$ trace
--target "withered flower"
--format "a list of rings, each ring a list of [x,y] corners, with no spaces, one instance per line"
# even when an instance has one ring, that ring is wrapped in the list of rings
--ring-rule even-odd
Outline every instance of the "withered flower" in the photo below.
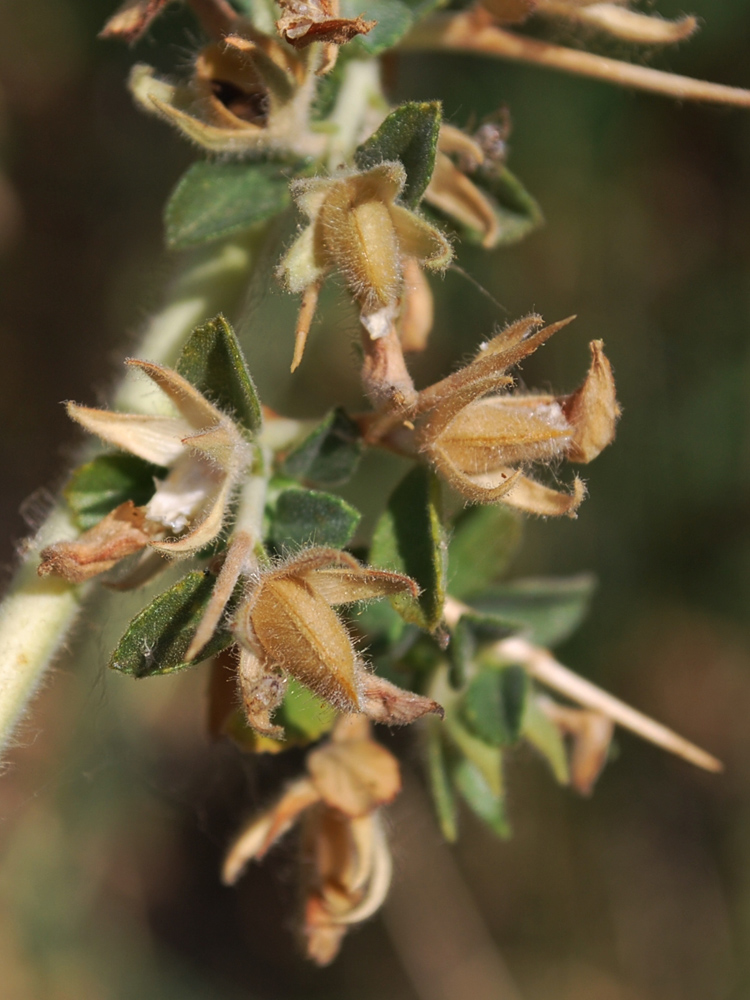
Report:
[[[410,257],[431,270],[443,270],[451,260],[452,251],[444,235],[419,215],[396,202],[406,183],[405,169],[399,162],[385,162],[369,170],[346,172],[327,178],[318,177],[292,182],[292,193],[299,207],[310,221],[282,259],[277,273],[291,292],[305,294],[297,325],[293,370],[300,364],[321,284],[331,271],[338,271],[361,308],[361,321],[371,339],[376,340],[391,334],[398,314],[404,279],[404,261]]]
[[[530,463],[549,463],[562,457],[575,462],[590,462],[612,441],[619,412],[611,368],[604,354],[601,340],[590,343],[592,362],[584,384],[570,396],[503,394],[497,391],[512,384],[505,372],[534,351],[570,319],[543,328],[540,316],[529,316],[504,330],[483,347],[468,366],[421,393],[417,408],[428,415],[417,431],[422,452],[451,485],[470,501],[483,503],[499,501],[525,511],[542,515],[574,515],[584,495],[584,486],[576,476],[570,495],[548,487],[526,476],[521,469]]]
[[[136,509],[126,503],[75,541],[56,544],[43,551],[40,574],[55,572],[78,582],[112,567],[116,561],[146,545],[168,556],[187,556],[212,542],[221,531],[232,494],[252,459],[253,450],[233,421],[209,402],[189,382],[173,370],[148,361],[129,359],[126,363],[148,375],[173,405],[178,415],[124,414],[67,403],[68,414],[79,424],[108,443],[156,465],[168,467],[169,472],[145,507]],[[81,569],[76,577],[76,564]]]
[[[360,16],[353,18],[341,18],[338,0],[280,0],[279,5],[282,10],[282,17],[275,23],[279,33],[288,43],[296,48],[303,48],[314,42],[321,42],[338,46],[346,43],[358,35],[367,33],[376,25],[377,21],[369,21]]]
[[[440,129],[434,172],[424,195],[426,201],[457,222],[482,234],[482,247],[493,249],[502,235],[494,208],[487,196],[472,181],[468,175],[485,163],[485,151],[479,143],[455,127],[443,124]],[[456,156],[459,160],[458,167],[450,156]]]
[[[398,760],[371,738],[369,722],[361,716],[344,716],[337,722],[329,741],[307,755],[307,776],[292,783],[274,806],[251,821],[235,840],[225,860],[222,877],[225,884],[234,884],[250,860],[261,860],[270,848],[300,819],[301,823],[301,847],[303,908],[302,929],[308,957],[321,966],[334,960],[347,929],[374,914],[384,901],[391,881],[392,861],[379,814],[380,807],[392,801],[402,788]]]
[[[136,101],[143,109],[164,119],[189,139],[212,152],[244,155],[269,151],[289,152],[301,156],[320,155],[326,139],[309,130],[309,109],[314,96],[314,69],[306,55],[299,55],[278,40],[263,34],[243,21],[236,32],[206,46],[197,56],[191,78],[187,83],[175,85],[156,77],[150,66],[137,64],[131,73],[130,88]]]
[[[598,0],[482,0],[482,6],[492,14],[499,23],[519,24],[532,15],[553,20],[562,20],[585,28],[594,29],[621,40],[644,45],[660,45],[680,42],[691,36],[697,28],[697,19],[693,16],[684,16],[671,21],[654,14],[645,14],[631,9],[628,0],[615,0],[609,3]]]
[[[344,712],[363,713],[375,721],[393,725],[407,724],[429,712],[443,712],[435,701],[401,689],[368,671],[335,607],[404,592],[417,596],[418,590],[413,580],[403,575],[363,566],[349,554],[326,548],[312,548],[270,570],[260,571],[251,582],[249,593],[235,615],[234,631],[245,652],[239,664],[239,682],[249,724],[264,736],[281,737],[282,731],[270,721],[284,694],[284,677],[289,675]]]

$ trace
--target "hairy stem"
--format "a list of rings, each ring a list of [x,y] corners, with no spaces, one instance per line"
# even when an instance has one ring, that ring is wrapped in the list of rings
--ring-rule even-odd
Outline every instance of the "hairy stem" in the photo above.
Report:
[[[74,538],[77,532],[64,504],[59,501],[33,539],[27,543],[22,563],[0,608],[0,752],[5,750],[30,701],[38,689],[48,668],[65,641],[85,598],[88,587],[72,585],[54,577],[40,579],[37,574],[38,552],[52,542]],[[173,364],[184,341],[196,325],[210,318],[220,310],[231,311],[241,300],[263,231],[257,230],[241,241],[229,243],[219,251],[214,248],[189,258],[173,282],[163,307],[149,322],[136,349],[138,355],[160,363]],[[115,406],[130,410],[148,410],[156,396],[144,379],[135,379],[129,372],[115,395]]]
[[[750,107],[750,91],[682,76],[519,35],[496,26],[474,11],[436,14],[417,25],[400,44],[401,50],[454,50],[524,62],[680,99]]]

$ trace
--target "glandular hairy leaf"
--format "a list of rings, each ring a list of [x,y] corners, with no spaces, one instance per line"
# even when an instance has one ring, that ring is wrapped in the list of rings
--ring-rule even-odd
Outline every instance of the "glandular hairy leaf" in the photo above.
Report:
[[[387,509],[376,524],[370,556],[372,565],[403,573],[416,581],[421,590],[418,599],[403,593],[391,598],[393,605],[406,621],[432,631],[441,623],[445,594],[446,572],[446,542],[441,520],[439,482],[432,472],[422,466],[416,466],[398,485],[389,499]]]
[[[400,106],[389,115],[374,134],[355,152],[355,162],[360,169],[367,170],[383,162],[400,161],[406,170],[407,179],[401,199],[407,206],[414,207],[419,203],[433,173],[442,114],[440,102],[410,102]]]
[[[492,789],[482,770],[469,759],[464,757],[455,762],[452,771],[453,782],[467,804],[476,815],[485,822],[497,836],[507,840],[511,835],[511,829],[507,818],[504,795]],[[498,756],[498,767],[501,760]]]
[[[110,668],[139,678],[175,672],[201,661],[185,662],[185,654],[208,604],[216,579],[214,575],[207,572],[193,571],[156,598],[133,619],[114,650],[109,663]],[[205,660],[226,648],[234,641],[230,631],[221,625],[201,651],[201,660]],[[229,615],[240,596],[239,588],[228,605],[227,611]]]
[[[498,585],[472,598],[472,608],[509,624],[537,645],[551,647],[563,642],[576,630],[586,615],[596,586],[596,578],[590,574],[579,574],[573,577],[517,580],[510,584]]]
[[[470,507],[457,519],[449,545],[448,586],[451,594],[460,599],[467,599],[496,582],[502,575],[519,546],[523,530],[523,523],[520,514],[502,505],[488,506]]]
[[[195,329],[184,346],[176,365],[177,372],[188,381],[203,395],[251,433],[257,433],[262,423],[261,404],[234,331],[224,316],[220,315]]]
[[[528,677],[523,668],[512,665],[501,669],[484,669],[471,681],[462,699],[463,718],[473,734],[491,745],[499,747],[515,744],[520,736],[529,684]]]
[[[166,242],[170,250],[183,250],[222,239],[272,218],[290,205],[289,181],[280,171],[279,164],[201,161],[192,165],[183,176],[172,193],[165,209]]]
[[[322,546],[341,549],[349,543],[361,518],[360,513],[340,497],[319,491],[295,488],[281,491],[271,513],[268,537],[279,550],[292,550],[306,546]]]
[[[335,487],[345,484],[354,474],[361,458],[363,447],[358,427],[342,409],[336,409],[327,415],[314,431],[288,454],[282,464],[282,472],[291,477],[301,479],[322,487]]]

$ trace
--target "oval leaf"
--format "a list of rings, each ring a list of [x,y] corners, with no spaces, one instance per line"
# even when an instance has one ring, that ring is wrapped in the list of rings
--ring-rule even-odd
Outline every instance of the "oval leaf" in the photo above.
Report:
[[[288,179],[280,174],[278,166],[267,164],[201,161],[192,165],[182,177],[169,199],[165,212],[166,241],[169,248],[175,250],[184,249],[221,239],[268,219],[284,210],[291,202]]]
[[[342,409],[336,409],[327,415],[314,431],[289,453],[282,464],[282,472],[294,478],[303,479],[321,486],[335,487],[344,484],[352,477],[359,463],[363,449],[359,428]]]
[[[590,574],[580,574],[569,578],[533,579],[520,580],[510,584],[495,587],[472,599],[472,608],[487,615],[492,619],[508,624],[537,644],[550,647],[561,643],[574,632],[586,615],[596,584],[596,578]]]
[[[159,674],[168,674],[200,662],[185,663],[185,654],[208,604],[216,579],[214,575],[207,572],[193,571],[154,600],[132,620],[113,653],[109,664],[110,668],[139,678]],[[201,652],[201,660],[207,659],[229,646],[234,640],[228,628],[220,626]],[[240,586],[228,607],[229,612],[242,592]]]
[[[498,747],[511,745],[517,741],[520,735],[528,688],[528,676],[522,667],[510,666],[502,669],[486,669],[479,673],[470,683],[462,699],[463,717],[472,732],[487,743]]]
[[[449,590],[452,595],[463,600],[495,583],[505,570],[520,544],[523,527],[522,517],[507,507],[499,505],[473,506],[461,514],[456,522],[453,535],[449,544]]]
[[[214,404],[234,417],[237,422],[254,434],[260,429],[262,422],[261,404],[233,328],[221,314],[194,330],[185,345],[176,364],[177,371]]]
[[[416,466],[398,485],[389,499],[387,508],[376,525],[369,560],[376,567],[394,570],[412,577],[422,589],[418,599],[405,595],[392,596],[391,603],[406,621],[432,631],[441,623],[445,594],[446,556],[447,548],[440,515],[440,483],[426,467]]]
[[[278,497],[270,519],[269,538],[278,549],[294,549],[312,545],[341,549],[350,541],[362,516],[358,511],[341,498],[331,494],[295,488],[282,491]]]
[[[440,102],[409,102],[400,106],[387,117],[378,129],[355,153],[355,162],[360,169],[369,169],[384,161],[400,160],[406,170],[407,182],[400,199],[408,206],[415,207],[420,201],[433,173],[442,114]]]

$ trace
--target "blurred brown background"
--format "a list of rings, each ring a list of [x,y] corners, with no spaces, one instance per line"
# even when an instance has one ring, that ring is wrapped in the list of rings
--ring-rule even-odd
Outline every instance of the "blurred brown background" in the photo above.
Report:
[[[523,369],[528,385],[570,390],[587,366],[587,340],[603,336],[616,371],[624,415],[616,444],[586,471],[591,494],[575,523],[532,522],[512,575],[594,570],[601,581],[591,618],[559,654],[563,661],[718,754],[728,767],[721,778],[704,775],[627,736],[590,802],[558,789],[530,753],[520,752],[508,767],[514,840],[500,844],[467,814],[459,847],[445,854],[415,795],[391,819],[398,877],[411,893],[395,893],[387,916],[352,934],[338,963],[322,973],[305,966],[293,948],[294,860],[290,848],[228,891],[216,877],[227,836],[276,781],[276,762],[246,762],[229,746],[209,746],[202,725],[204,675],[199,671],[138,684],[105,672],[107,639],[95,614],[85,616],[72,649],[39,699],[0,783],[0,1000],[236,1000],[391,1000],[484,1000],[491,981],[499,1000],[732,1000],[750,996],[750,352],[750,113],[688,106],[519,66],[455,57],[409,57],[394,66],[394,97],[442,98],[448,118],[462,126],[508,103],[513,119],[511,166],[541,202],[548,225],[521,246],[492,254],[462,249],[459,262],[508,309],[502,313],[456,272],[436,284],[439,318],[433,351],[415,367],[422,381],[444,373],[498,323],[535,308],[552,320],[576,311],[580,318]],[[95,38],[115,0],[8,0],[0,6],[0,357],[1,564],[10,576],[14,544],[37,518],[62,478],[74,436],[58,401],[100,399],[175,265],[161,249],[160,206],[193,153],[159,124],[135,113],[123,83],[135,58],[166,67],[184,65],[197,45],[189,20],[176,13],[133,53]],[[296,381],[286,375],[294,303],[271,291],[243,335],[265,399],[296,413],[322,413],[352,380],[351,317],[332,298]],[[707,20],[698,38],[654,63],[687,74],[750,87],[750,12],[742,0],[696,0],[689,9]],[[356,491],[363,498],[392,471],[376,461],[366,464]],[[453,980],[429,973],[455,953]],[[658,10],[674,16],[682,6],[663,0]],[[417,751],[397,739],[417,768]],[[412,933],[400,935],[406,908]]]

